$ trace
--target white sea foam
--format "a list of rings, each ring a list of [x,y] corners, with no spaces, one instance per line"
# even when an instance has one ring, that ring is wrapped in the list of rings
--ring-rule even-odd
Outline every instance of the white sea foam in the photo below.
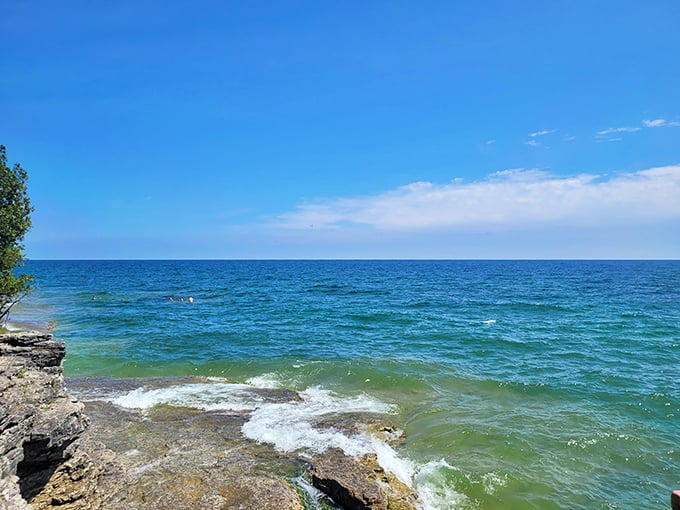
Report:
[[[381,441],[376,438],[372,438],[372,447],[377,456],[378,464],[383,467],[386,471],[390,472],[395,475],[398,479],[410,487],[414,487],[414,476],[416,472],[416,465],[410,460],[400,457],[394,449],[386,443]]]
[[[416,489],[421,499],[426,510],[453,510],[461,507],[466,503],[468,498],[464,495],[456,492],[447,479],[446,474],[447,471],[456,471],[458,470],[443,460],[429,462],[419,467],[414,480]]]
[[[348,436],[334,429],[319,429],[314,426],[315,421],[326,416],[360,412],[370,412],[384,414],[394,412],[392,407],[369,397],[362,395],[350,398],[341,398],[329,391],[314,386],[299,393],[301,400],[262,405],[252,413],[250,420],[243,427],[243,434],[251,439],[272,444],[281,451],[291,451],[303,449],[318,453],[332,447],[341,448],[346,454],[355,456],[373,451],[370,438],[366,435]]]
[[[177,385],[155,389],[139,388],[110,400],[115,404],[125,408],[148,409],[156,405],[163,404],[182,407],[189,407],[207,410],[251,411],[261,405],[262,398],[251,390],[251,386],[225,383],[192,383],[194,384]]]
[[[317,428],[314,423],[323,416],[363,412],[386,414],[394,412],[393,407],[364,395],[348,398],[342,398],[327,390],[312,387],[300,393],[301,400],[281,403],[263,405],[253,412],[249,421],[243,425],[242,430],[245,436],[256,441],[269,443],[279,450],[288,452],[302,450],[312,453],[320,453],[330,448],[339,448],[347,455],[355,457],[370,453],[376,454],[378,462],[385,470],[392,473],[403,482],[412,486],[415,467],[412,462],[399,456],[392,447],[367,433],[361,433],[349,435],[333,428]]]
[[[355,413],[392,414],[395,408],[369,396],[341,397],[331,391],[317,387],[311,387],[299,393],[299,399],[282,402],[267,402],[256,390],[260,388],[280,387],[275,377],[269,374],[250,379],[248,384],[230,384],[223,381],[177,385],[155,389],[140,388],[111,399],[113,403],[127,408],[148,409],[156,405],[163,404],[210,410],[230,410],[250,413],[250,419],[241,427],[244,436],[255,441],[269,443],[279,450],[287,452],[298,451],[311,454],[320,453],[330,448],[339,448],[347,455],[355,457],[371,453],[376,454],[378,463],[404,483],[416,489],[420,495],[425,510],[440,510],[457,508],[466,498],[447,484],[446,471],[455,469],[444,461],[430,462],[420,466],[408,459],[401,456],[391,446],[366,432],[352,434],[332,428],[317,426],[318,421],[324,417]]]
[[[490,472],[482,475],[482,480],[486,494],[492,495],[500,488],[505,486],[508,480],[506,475],[500,475],[494,472]]]
[[[578,439],[572,439],[567,442],[568,446],[577,447],[584,449],[590,446],[596,445],[598,442],[598,440],[594,438],[580,438]]]
[[[272,389],[277,389],[283,387],[283,385],[276,375],[271,373],[267,373],[259,376],[255,376],[250,378],[246,381],[246,384],[259,388]]]
[[[487,324],[495,324],[497,321],[494,319],[488,319],[490,320],[486,320],[482,321],[482,323]]]

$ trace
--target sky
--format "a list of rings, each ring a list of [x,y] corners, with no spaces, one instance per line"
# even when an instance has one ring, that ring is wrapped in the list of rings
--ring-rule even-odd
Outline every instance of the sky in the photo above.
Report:
[[[29,174],[29,193],[35,209],[25,251],[29,259],[336,258],[680,258],[680,3],[676,0],[618,1],[345,1],[67,1],[0,0],[0,144],[6,146],[9,163],[20,162]]]

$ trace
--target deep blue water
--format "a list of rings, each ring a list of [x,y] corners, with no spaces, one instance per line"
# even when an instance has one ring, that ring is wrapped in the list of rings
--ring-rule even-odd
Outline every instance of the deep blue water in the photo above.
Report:
[[[237,383],[261,381],[295,389],[321,388],[348,399],[361,395],[393,407],[394,418],[409,434],[401,455],[421,471],[414,485],[431,494],[429,508],[667,508],[670,489],[680,488],[680,261],[30,261],[26,268],[36,276],[35,290],[13,314],[14,321],[56,322],[55,334],[67,342],[66,374],[72,376],[105,375],[121,376],[196,375],[218,377]]]

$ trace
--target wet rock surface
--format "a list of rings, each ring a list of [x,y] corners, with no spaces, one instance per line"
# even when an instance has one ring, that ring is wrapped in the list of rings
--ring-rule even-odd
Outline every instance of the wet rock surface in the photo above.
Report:
[[[333,501],[326,500],[327,508],[391,510],[410,510],[420,507],[417,494],[393,475],[384,471],[373,454],[354,459],[336,448],[317,455],[304,451],[281,453],[270,446],[243,438],[242,427],[249,419],[249,412],[205,411],[188,408],[159,405],[144,411],[124,409],[97,396],[97,387],[126,393],[142,386],[147,389],[206,382],[201,379],[174,378],[135,380],[76,379],[68,381],[74,392],[86,401],[86,412],[92,417],[92,432],[97,439],[115,451],[126,475],[124,481],[118,480],[118,489],[109,487],[108,509],[174,508],[302,509],[305,497],[293,480],[304,477]],[[368,433],[389,444],[398,444],[404,436],[388,422],[373,415],[358,415],[326,416],[314,424],[321,429],[333,429],[350,435]],[[297,393],[286,390],[254,389],[262,402],[282,403],[301,399]]]
[[[159,404],[144,410],[128,409],[112,403],[111,395],[123,395],[140,388],[155,389],[210,382],[199,378],[153,378],[139,379],[79,378],[66,380],[66,386],[75,399],[65,391],[61,367],[65,346],[48,335],[32,333],[0,338],[0,509],[111,509],[182,509],[301,510],[306,507],[325,508],[407,510],[418,508],[417,494],[379,466],[373,454],[354,459],[333,448],[320,454],[301,451],[282,454],[271,445],[245,439],[241,428],[250,418],[250,411],[203,410]],[[340,431],[349,435],[368,433],[388,443],[397,444],[403,437],[391,424],[371,414],[321,417],[315,427]],[[290,390],[249,388],[259,403],[283,403],[301,401],[300,395]],[[311,482],[329,497],[319,497],[305,489]]]
[[[104,479],[107,509],[203,509],[207,508],[252,510],[259,509],[299,510],[303,508],[296,489],[290,480],[307,467],[301,460],[276,453],[271,447],[244,440],[240,430],[247,417],[239,413],[209,412],[180,407],[158,406],[146,412],[124,409],[104,401],[86,401],[86,412],[92,417],[91,434],[115,452],[123,474],[114,480]]]
[[[385,472],[378,463],[374,454],[365,455],[359,459],[347,456],[341,450],[333,448],[316,457],[312,461],[311,476],[313,485],[328,495],[344,508],[355,510],[412,510],[418,508],[420,503],[417,494],[411,488],[404,484],[391,474]]]

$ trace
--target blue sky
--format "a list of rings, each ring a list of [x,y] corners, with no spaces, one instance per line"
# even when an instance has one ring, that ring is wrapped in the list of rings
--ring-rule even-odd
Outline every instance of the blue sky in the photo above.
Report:
[[[680,1],[467,2],[170,2],[44,2],[0,0],[0,143],[7,146],[9,162],[19,161],[30,174],[29,191],[36,209],[25,249],[31,258],[680,258]]]

